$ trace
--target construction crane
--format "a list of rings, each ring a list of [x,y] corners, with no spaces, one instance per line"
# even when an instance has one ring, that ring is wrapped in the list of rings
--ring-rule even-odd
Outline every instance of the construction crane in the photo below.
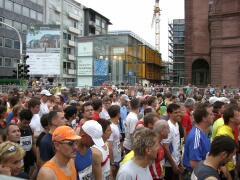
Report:
[[[155,4],[154,8],[152,23],[151,25],[152,29],[155,21],[155,46],[159,53],[160,53],[160,11],[161,11],[159,7],[159,0],[155,0]]]

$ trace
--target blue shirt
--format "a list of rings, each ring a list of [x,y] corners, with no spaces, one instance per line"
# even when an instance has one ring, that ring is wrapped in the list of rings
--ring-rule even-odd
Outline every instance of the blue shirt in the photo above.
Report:
[[[9,123],[10,123],[13,118],[13,115],[12,110],[11,110],[8,115],[6,119],[6,122]]]
[[[40,159],[44,161],[47,161],[51,159],[55,154],[55,150],[52,140],[52,134],[48,133],[44,135],[40,142],[39,148],[40,154]]]
[[[190,172],[194,171],[193,170],[190,166],[190,160],[192,160],[201,161],[206,159],[206,156],[210,149],[210,142],[207,136],[199,129],[195,126],[193,126],[186,139],[185,145],[184,148],[183,164],[187,169]]]
[[[118,125],[120,133],[125,133],[125,128],[124,124],[127,116],[127,110],[126,106],[121,106],[120,109],[120,119],[121,117],[120,122]],[[120,124],[121,122],[121,126]]]

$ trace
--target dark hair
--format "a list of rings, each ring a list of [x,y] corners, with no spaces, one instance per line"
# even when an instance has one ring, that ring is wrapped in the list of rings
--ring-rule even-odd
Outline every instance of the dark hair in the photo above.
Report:
[[[0,129],[0,135],[5,143],[6,140],[6,136],[7,137],[4,129]]]
[[[160,93],[158,93],[157,96],[157,98],[164,96]]]
[[[234,116],[234,111],[240,111],[240,107],[237,105],[231,104],[233,105],[228,105],[225,109],[223,114],[224,124],[227,125],[228,125],[228,124],[230,120],[230,118],[233,118]]]
[[[7,111],[7,107],[6,106],[2,106],[1,104],[0,109],[0,114],[1,114]]]
[[[52,123],[52,120],[56,118],[57,116],[57,112],[60,112],[58,111],[50,111],[47,118],[48,122],[48,123],[51,127]]]
[[[167,113],[171,113],[175,110],[180,109],[180,105],[173,103],[172,103],[168,105],[167,108]]]
[[[75,114],[77,114],[77,110],[76,106],[72,105],[69,105],[71,106],[67,106],[64,110],[64,114],[65,112],[64,116],[68,121],[69,119],[69,118],[73,116]]]
[[[172,93],[171,92],[167,92],[165,95],[165,98],[171,98],[172,97]]]
[[[149,113],[145,115],[143,119],[144,123],[144,126],[147,127],[149,123],[153,124],[154,120],[152,120],[156,117],[159,118],[159,116],[155,113]]]
[[[154,104],[154,102],[157,98],[154,96],[150,96],[147,100],[148,107],[149,105],[150,107],[153,102]]]
[[[131,109],[138,109],[140,104],[139,99],[135,98],[134,98],[130,101],[130,105]]]
[[[142,107],[142,106],[147,104],[147,100],[141,100],[140,103],[140,107]]]
[[[218,155],[222,152],[227,152],[228,156],[232,153],[233,153],[235,148],[239,148],[238,147],[235,141],[235,140],[230,137],[226,135],[219,135],[221,136],[216,136],[213,140],[211,144],[210,150],[209,152],[209,156],[213,156],[214,157]]]
[[[82,106],[82,110],[81,108],[82,112],[83,114],[85,110],[86,105],[87,106],[91,106],[90,105],[92,106],[92,102],[85,102]]]
[[[108,115],[109,113],[110,118],[112,118],[116,117],[119,112],[120,114],[120,107],[117,105],[114,105],[110,106],[108,110]]]
[[[152,113],[152,108],[150,107],[146,108],[144,110],[144,116],[149,113]]]
[[[32,98],[28,101],[28,109],[32,108],[30,107],[34,108],[36,106],[41,104],[40,100],[37,98],[34,97]]]
[[[19,98],[15,96],[11,96],[13,97],[10,97],[9,102],[12,107],[13,107],[19,102]]]
[[[106,97],[103,97],[102,101],[104,102],[102,103],[107,102],[111,101],[111,98],[108,96],[104,96]]]
[[[209,103],[202,103],[197,106],[196,107],[193,114],[194,118],[194,119],[196,123],[197,124],[201,122],[203,117],[206,117],[208,115],[207,108],[211,108],[210,107]]]
[[[213,109],[217,110],[221,108],[224,104],[224,102],[219,101],[215,101],[217,102],[214,102],[213,107]]]
[[[99,118],[98,120],[97,118],[97,122],[102,126],[103,134],[105,132],[107,128],[111,123],[110,121],[103,118]]]
[[[93,96],[97,96],[97,94],[95,93],[91,93],[90,96],[91,99],[92,97]]]
[[[43,114],[40,120],[40,122],[43,128],[44,128],[45,130],[48,125],[48,114]]]
[[[100,99],[96,99],[92,101],[92,106],[95,111],[99,109],[102,105],[102,100]]]
[[[32,111],[28,109],[25,109],[21,110],[19,114],[20,120],[21,121],[25,120],[30,121],[31,121],[31,120],[33,116],[32,112],[30,112]]]

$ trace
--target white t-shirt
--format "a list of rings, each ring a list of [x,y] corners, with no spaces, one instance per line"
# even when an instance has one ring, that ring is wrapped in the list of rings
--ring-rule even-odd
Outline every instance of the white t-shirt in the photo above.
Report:
[[[32,118],[30,123],[30,127],[34,130],[33,134],[36,135],[38,135],[44,130],[42,126],[41,127],[40,118],[39,114],[34,114]]]
[[[109,141],[113,142],[112,143],[112,148],[113,152],[114,162],[119,162],[121,159],[121,153],[120,138],[120,134],[119,130],[118,125],[116,125],[112,123],[110,126],[111,126],[112,133],[108,140]]]
[[[138,118],[136,113],[130,112],[127,117],[124,126],[125,124],[125,137],[123,145],[126,149],[131,150],[132,150],[132,146],[130,133],[131,135],[135,129],[136,125],[138,121]]]
[[[162,141],[163,145],[164,143],[168,143],[171,145],[169,146],[170,152],[174,161],[178,166],[180,162],[180,155],[181,157],[180,150],[180,136],[178,123],[175,124],[175,125],[169,120],[168,119],[168,123],[170,127],[170,134],[169,132],[168,137],[167,139],[163,139]],[[171,167],[171,165],[168,160],[167,160],[165,164],[166,167]]]
[[[39,117],[40,115],[40,119],[44,113],[45,114],[49,113],[49,111],[47,103],[45,103],[41,102],[40,106]]]
[[[99,115],[100,117],[101,118],[105,118],[103,119],[109,120],[110,118],[110,117],[107,110],[103,108]]]

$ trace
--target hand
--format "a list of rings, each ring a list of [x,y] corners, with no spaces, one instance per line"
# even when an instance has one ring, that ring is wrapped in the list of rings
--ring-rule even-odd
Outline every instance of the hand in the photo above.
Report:
[[[0,165],[0,174],[5,174],[3,175],[11,176],[11,169],[8,167],[1,164]]]
[[[179,167],[178,167],[175,163],[172,167],[174,173],[179,174],[181,173],[179,172],[181,172]]]
[[[116,169],[116,166],[110,166],[110,170],[113,171],[117,170]]]

